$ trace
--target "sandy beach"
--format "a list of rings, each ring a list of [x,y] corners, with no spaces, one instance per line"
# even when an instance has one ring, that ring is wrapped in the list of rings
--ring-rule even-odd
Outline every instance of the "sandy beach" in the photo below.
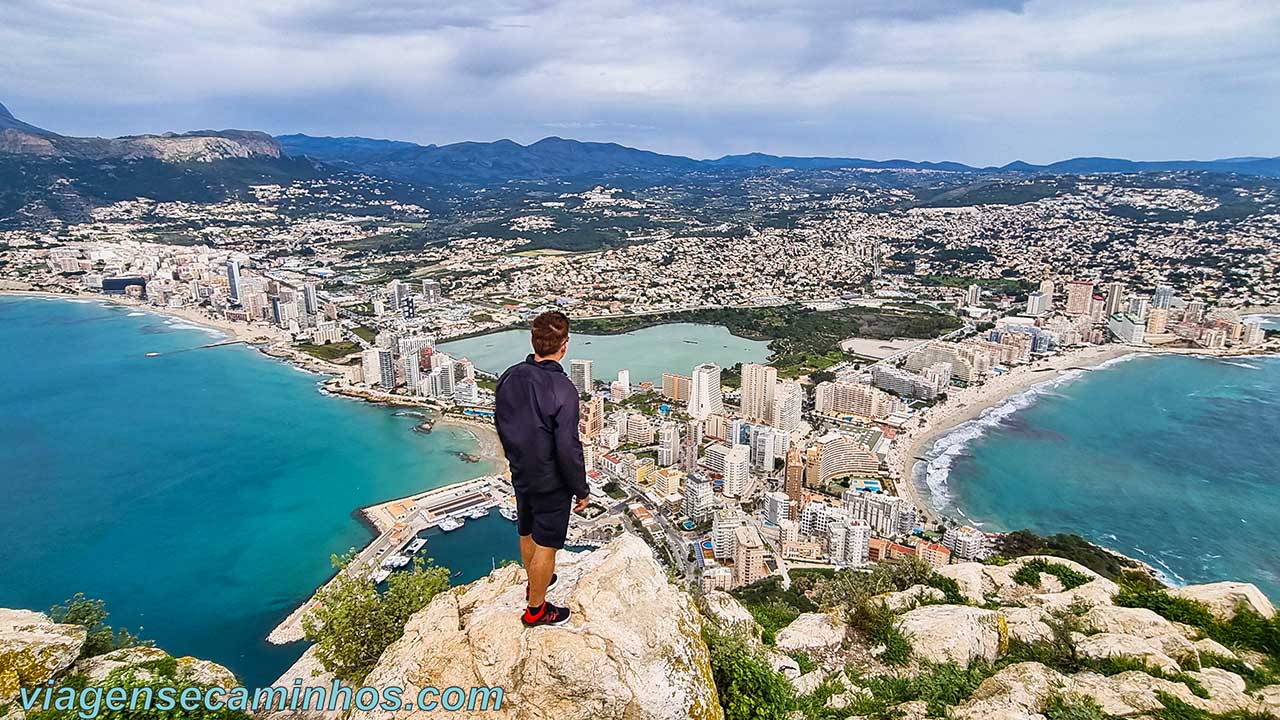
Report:
[[[440,414],[435,420],[434,427],[454,427],[466,430],[472,435],[477,444],[477,454],[484,460],[492,464],[493,474],[509,475],[509,467],[494,425],[485,421],[469,419],[455,415]]]
[[[907,430],[896,438],[887,458],[887,464],[895,475],[895,487],[898,493],[909,500],[933,522],[941,520],[941,516],[916,487],[912,479],[914,466],[934,442],[961,424],[977,418],[985,411],[1012,397],[1043,383],[1052,381],[1069,371],[1094,368],[1103,363],[1137,352],[1148,352],[1145,348],[1109,344],[1078,349],[1032,364],[1018,367],[979,386],[949,391],[947,400],[918,414]]]

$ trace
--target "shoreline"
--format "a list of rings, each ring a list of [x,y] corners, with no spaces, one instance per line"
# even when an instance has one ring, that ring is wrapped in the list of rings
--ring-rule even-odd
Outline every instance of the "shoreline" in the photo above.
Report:
[[[468,430],[476,445],[475,453],[497,473],[507,473],[508,467],[494,428],[491,424],[447,415],[435,404],[423,398],[395,395],[351,387],[341,380],[345,366],[322,360],[292,347],[290,339],[274,328],[210,317],[197,308],[174,308],[155,306],[121,297],[83,291],[62,292],[12,287],[13,281],[0,282],[0,296],[24,297],[68,301],[85,301],[111,305],[170,319],[220,333],[223,337],[218,342],[245,344],[267,357],[306,372],[326,376],[328,380],[316,383],[317,392],[350,400],[391,407],[426,408],[434,412],[433,422]],[[362,516],[364,507],[351,510],[353,516]],[[367,524],[375,529],[377,524],[366,518]]]
[[[1069,381],[1127,358],[1149,356],[1179,355],[1209,359],[1275,354],[1275,349],[1253,348],[1248,351],[1211,352],[1201,348],[1161,348],[1106,344],[1075,349],[1039,362],[1018,367],[979,386],[961,389],[949,394],[947,401],[925,410],[909,429],[897,438],[887,460],[897,494],[907,499],[921,511],[928,521],[934,523],[956,519],[942,512],[929,492],[916,485],[916,473],[919,464],[938,443],[961,427],[1009,401],[1050,383]]]

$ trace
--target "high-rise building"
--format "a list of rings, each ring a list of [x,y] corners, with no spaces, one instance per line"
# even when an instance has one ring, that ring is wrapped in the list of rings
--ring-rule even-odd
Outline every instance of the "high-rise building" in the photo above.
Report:
[[[978,306],[981,301],[981,287],[975,283],[968,286],[965,297],[965,304],[970,307]]]
[[[703,474],[692,474],[686,479],[684,497],[683,512],[687,518],[696,523],[702,522],[710,518],[714,505],[714,493],[711,480]]]
[[[738,528],[750,526],[750,521],[746,515],[736,508],[724,508],[717,511],[714,515],[711,535],[713,554],[718,560],[733,559],[736,541],[735,533]]]
[[[1094,283],[1090,281],[1074,280],[1067,284],[1066,314],[1073,316],[1085,315],[1089,314],[1093,295]]]
[[[629,370],[625,369],[619,369],[617,376],[617,382],[624,400],[632,394],[632,387],[631,387]]]
[[[1194,300],[1186,303],[1184,309],[1183,322],[1192,323],[1199,323],[1203,318],[1205,305],[1203,301]]]
[[[896,412],[905,410],[906,406],[901,399],[868,385],[860,383],[831,382],[827,381],[818,384],[815,390],[815,412],[828,415],[851,414],[875,420],[883,419]]]
[[[750,478],[750,454],[748,446],[739,444],[734,444],[724,459],[724,495],[733,498],[742,498],[746,491]]]
[[[742,366],[741,377],[741,413],[748,422],[769,422],[773,406],[777,376],[776,368],[755,363],[747,363]]]
[[[670,467],[678,462],[680,447],[680,439],[679,427],[676,422],[668,420],[662,423],[658,431],[658,465],[662,467]]]
[[[874,475],[878,473],[880,465],[880,459],[874,452],[850,436],[834,431],[819,438],[806,450],[806,485],[817,488],[826,487],[830,480],[858,475]]]
[[[1147,314],[1147,321],[1146,334],[1153,335],[1163,334],[1167,332],[1168,325],[1169,311],[1167,308],[1152,307]]]
[[[1042,292],[1036,291],[1028,294],[1027,307],[1027,314],[1031,316],[1040,316],[1048,313],[1051,308],[1051,299]]]
[[[691,380],[690,393],[687,408],[688,414],[700,420],[704,420],[712,414],[723,414],[724,410],[721,386],[721,367],[712,363],[703,363],[694,368]]]
[[[942,543],[951,553],[955,557],[968,561],[985,559],[989,551],[990,544],[985,534],[975,528],[967,526],[959,527],[947,527]]]
[[[1158,285],[1155,289],[1152,301],[1152,307],[1160,309],[1170,309],[1174,295],[1174,288],[1169,285]]]
[[[371,386],[376,384],[386,390],[392,390],[396,384],[396,378],[394,362],[392,352],[387,349],[372,348],[363,352],[362,357],[363,374],[365,383]]]
[[[571,359],[569,364],[570,366],[570,378],[580,394],[590,394],[594,391],[593,364],[592,360],[586,359]]]
[[[791,513],[791,520],[798,519],[801,508],[804,476],[804,466],[803,457],[798,447],[792,447],[787,453],[784,474],[783,489],[790,501]]]
[[[767,567],[765,563],[765,549],[758,531],[752,526],[738,527],[735,533],[735,549],[733,573],[735,587],[740,587],[754,583],[767,576]]]
[[[226,267],[229,287],[229,295],[232,300],[239,303],[241,298],[241,293],[242,283],[240,262],[234,258],[229,258],[226,263]]]
[[[424,302],[428,307],[439,303],[441,297],[440,286],[439,282],[432,280],[423,280],[422,285]]]
[[[662,376],[662,394],[669,399],[676,402],[687,402],[690,394],[691,377],[680,375],[668,372],[664,372]]]
[[[312,282],[303,282],[303,292],[304,310],[307,315],[316,315],[319,311],[319,306],[316,283]]]
[[[1109,317],[1107,323],[1108,330],[1123,343],[1131,345],[1144,345],[1146,328],[1144,323],[1133,316],[1125,313],[1117,313]]]
[[[1106,304],[1104,308],[1104,315],[1108,317],[1122,311],[1125,294],[1125,288],[1122,282],[1115,281],[1108,284],[1107,287]]]
[[[786,493],[782,492],[771,492],[766,495],[765,516],[766,520],[775,525],[780,525],[782,521],[791,519],[790,510],[790,499]]]
[[[913,373],[897,367],[883,364],[876,364],[871,368],[872,382],[874,386],[891,392],[901,397],[933,400],[950,381],[951,368],[949,364],[939,363],[946,366],[946,377],[941,384],[936,377],[928,378],[923,374],[927,369],[922,370],[922,374]]]
[[[1047,300],[1051,310],[1055,297],[1055,284],[1053,280],[1047,279],[1041,281],[1039,285],[1039,291]]]
[[[1139,320],[1145,321],[1152,304],[1150,297],[1143,295],[1134,295],[1129,298],[1128,305],[1128,313]]]
[[[893,537],[901,534],[902,518],[909,510],[914,520],[914,512],[905,499],[900,497],[868,492],[850,490],[845,492],[844,499],[845,512],[850,519],[859,519],[865,521],[878,537]]]
[[[602,397],[594,396],[589,400],[581,402],[580,407],[579,433],[581,437],[590,440],[597,438],[603,430],[604,424],[604,401]]]
[[[799,426],[802,419],[804,396],[804,390],[800,383],[793,380],[787,380],[778,383],[775,388],[772,407],[769,422],[775,427],[785,432],[792,432]]]

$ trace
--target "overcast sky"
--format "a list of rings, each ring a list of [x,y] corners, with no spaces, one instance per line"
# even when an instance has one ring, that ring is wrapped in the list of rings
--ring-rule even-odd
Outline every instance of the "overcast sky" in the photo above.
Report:
[[[1280,155],[1280,0],[1092,0],[1061,2],[1006,0],[288,0],[0,0],[0,99],[18,118],[65,134],[104,135],[231,127],[287,133],[384,137],[430,143],[509,138],[524,143],[549,135],[607,141],[701,158],[741,152],[948,160],[984,165],[1094,155],[1152,159]]]

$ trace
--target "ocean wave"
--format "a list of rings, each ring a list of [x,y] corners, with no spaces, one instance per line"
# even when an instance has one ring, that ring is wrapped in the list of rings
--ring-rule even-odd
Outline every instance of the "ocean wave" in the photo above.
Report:
[[[139,312],[133,311],[126,314],[127,317],[138,317],[147,315],[143,312]]]
[[[1135,546],[1133,551],[1142,556],[1155,572],[1157,578],[1166,585],[1175,586],[1181,586],[1187,583],[1187,579],[1179,574],[1160,558],[1147,552],[1142,548]]]
[[[1242,368],[1257,370],[1263,369],[1262,367],[1255,364],[1248,363],[1248,362],[1220,359],[1220,362],[1224,364]]]
[[[225,333],[216,329],[204,326],[177,320],[170,319],[165,321],[165,324],[174,329],[191,330],[201,331],[214,337],[224,337]]]
[[[1031,387],[1002,401],[996,405],[983,411],[978,418],[961,423],[937,439],[926,453],[925,458],[917,467],[924,466],[917,473],[918,484],[923,485],[932,504],[939,508],[949,506],[951,499],[948,481],[953,462],[965,453],[972,442],[984,436],[988,430],[1001,424],[1014,413],[1029,407],[1044,396],[1065,397],[1054,391],[1062,385],[1073,381],[1084,375],[1089,370],[1079,369],[1062,372],[1056,377]]]

